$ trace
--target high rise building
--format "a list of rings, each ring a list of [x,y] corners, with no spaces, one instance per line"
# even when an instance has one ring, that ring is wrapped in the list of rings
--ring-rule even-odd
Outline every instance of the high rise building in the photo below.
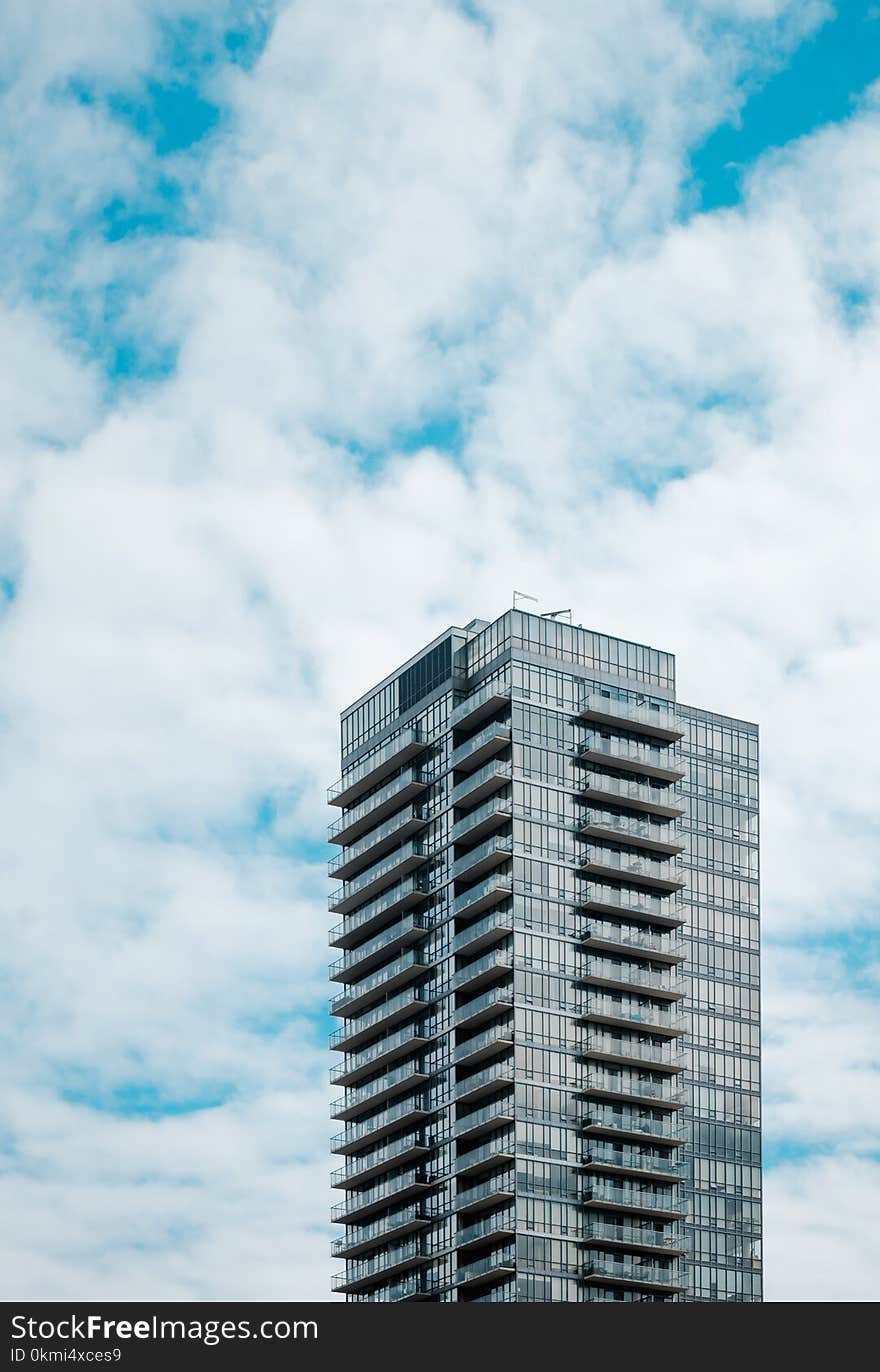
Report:
[[[338,812],[329,837],[340,848],[329,867],[341,883],[332,895],[336,1032],[335,1103],[339,1235],[333,1252],[346,1262],[333,1287],[353,1301],[753,1301],[761,1299],[757,726],[676,702],[673,655],[515,609],[494,622],[449,629],[342,714],[342,775],[328,796]]]

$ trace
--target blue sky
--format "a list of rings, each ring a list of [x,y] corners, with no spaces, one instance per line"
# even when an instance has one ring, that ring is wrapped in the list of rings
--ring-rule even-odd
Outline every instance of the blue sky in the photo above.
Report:
[[[588,624],[677,651],[681,697],[762,722],[769,1295],[815,1299],[817,1273],[834,1272],[837,1294],[876,1297],[878,1171],[876,728],[870,686],[880,665],[880,623],[873,594],[878,254],[880,11],[874,4],[735,0],[601,7],[519,1],[392,0],[373,21],[357,3],[105,0],[59,25],[55,8],[13,4],[0,91],[4,278],[0,301],[0,616],[6,954],[5,979],[16,1025],[5,1055],[7,1266],[16,1295],[50,1298],[326,1295],[328,1283],[325,786],[336,770],[337,710],[450,623],[500,614],[519,585]]]

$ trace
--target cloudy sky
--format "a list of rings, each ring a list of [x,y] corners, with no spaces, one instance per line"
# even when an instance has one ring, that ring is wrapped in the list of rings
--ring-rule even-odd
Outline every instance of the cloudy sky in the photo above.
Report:
[[[681,698],[761,722],[763,740],[768,1298],[804,1300],[880,1298],[880,884],[878,880],[880,296],[880,6],[858,0],[243,0],[6,0],[0,49],[0,848],[4,1022],[0,1070],[0,1269],[7,1298],[327,1298],[328,1256],[325,785],[335,775],[338,709],[449,624],[503,613],[516,586],[592,627],[676,651]]]

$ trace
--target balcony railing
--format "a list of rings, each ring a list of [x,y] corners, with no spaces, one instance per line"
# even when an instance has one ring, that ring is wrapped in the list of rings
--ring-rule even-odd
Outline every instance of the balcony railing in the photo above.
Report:
[[[449,720],[450,727],[457,728],[467,723],[472,725],[478,723],[480,719],[496,712],[511,698],[511,689],[510,682],[495,681],[485,685],[474,692],[452,710]]]
[[[676,1183],[682,1181],[684,1164],[680,1160],[654,1152],[646,1152],[633,1149],[619,1148],[606,1143],[591,1142],[582,1157],[582,1161],[585,1166],[598,1169],[614,1169],[620,1172],[649,1174],[653,1176],[668,1178],[671,1182]]]
[[[457,771],[471,771],[492,756],[510,745],[511,739],[511,728],[509,723],[492,723],[453,750],[450,761],[453,769]]]
[[[584,772],[580,782],[581,793],[589,803],[607,803],[668,818],[677,818],[685,813],[685,807],[679,796],[669,788],[653,787],[648,783],[628,780],[593,771]]]
[[[509,1098],[493,1102],[489,1105],[475,1110],[454,1124],[454,1136],[458,1139],[470,1139],[499,1126],[512,1123],[514,1119],[513,1101]]]
[[[423,1228],[429,1225],[430,1221],[423,1213],[420,1205],[414,1204],[371,1223],[349,1229],[344,1236],[333,1240],[331,1248],[332,1257],[356,1256],[372,1247],[381,1245],[388,1240],[390,1236],[401,1236],[405,1233]]]
[[[578,975],[578,980],[603,985],[644,988],[653,995],[671,1000],[681,999],[685,994],[686,987],[684,979],[668,965],[655,968],[644,968],[633,962],[616,961],[609,958],[586,955]]]
[[[685,846],[679,839],[672,820],[660,820],[629,813],[619,813],[589,809],[583,814],[578,830],[583,837],[623,843],[648,850],[663,852],[671,856],[681,853]]]
[[[631,996],[619,999],[595,993],[585,997],[580,1007],[580,1017],[609,1023],[624,1028],[649,1028],[652,1033],[678,1036],[687,1031],[689,1017],[674,1010],[671,1004],[642,1003],[636,998]]]
[[[453,990],[475,989],[480,983],[505,974],[512,970],[513,960],[512,952],[493,950],[456,972],[453,976],[450,983]]]
[[[652,1110],[629,1109],[600,1101],[590,1101],[589,1112],[581,1122],[585,1134],[611,1134],[616,1137],[628,1140],[650,1142],[658,1141],[679,1146],[683,1142],[682,1129],[674,1114]]]
[[[329,909],[335,913],[347,913],[383,889],[390,886],[406,874],[426,864],[430,856],[430,851],[420,839],[403,844],[353,880],[345,883],[334,891],[329,898]]]
[[[417,1059],[387,1072],[360,1089],[351,1089],[343,1096],[336,1099],[331,1106],[331,1117],[339,1119],[353,1118],[368,1109],[377,1107],[385,1099],[389,1099],[422,1085],[429,1080],[432,1074],[423,1070]]]
[[[582,1203],[589,1208],[605,1208],[666,1216],[676,1218],[685,1212],[685,1202],[677,1198],[672,1189],[654,1190],[631,1185],[619,1185],[606,1181],[591,1183],[582,1193]]]
[[[459,1229],[455,1241],[459,1251],[496,1239],[505,1239],[515,1235],[515,1221],[512,1209],[505,1208],[489,1216]]]
[[[582,857],[579,864],[585,874],[624,880],[639,886],[667,891],[680,890],[685,884],[681,866],[672,859],[657,860],[596,845],[590,847]]]
[[[452,908],[454,916],[472,915],[502,901],[512,894],[513,886],[513,872],[509,871],[496,873],[469,889],[454,899]]]
[[[400,810],[404,805],[424,792],[433,779],[424,771],[414,768],[407,768],[397,777],[366,798],[358,805],[349,809],[329,826],[328,833],[329,841],[341,844],[351,843],[390,815]]]
[[[509,859],[513,850],[513,840],[511,835],[503,836],[496,835],[470,850],[453,864],[452,875],[456,880],[467,876],[475,878],[483,872]]]
[[[384,1026],[394,1024],[399,1020],[423,1011],[436,1000],[436,992],[428,988],[409,989],[400,995],[396,996],[356,1019],[352,1020],[330,1036],[330,1049],[349,1050],[366,1041]]]
[[[418,1239],[387,1250],[376,1257],[357,1262],[349,1262],[344,1270],[333,1277],[331,1283],[332,1290],[346,1292],[381,1281],[387,1276],[402,1269],[429,1262],[431,1257],[421,1252]]]
[[[372,1140],[378,1142],[381,1137],[409,1124],[415,1126],[423,1122],[437,1112],[438,1107],[426,1107],[422,1099],[418,1096],[392,1106],[369,1119],[348,1127],[331,1140],[331,1153],[347,1153],[365,1145]]]
[[[683,1255],[687,1250],[685,1238],[674,1221],[650,1223],[646,1225],[636,1225],[597,1219],[586,1219],[583,1232],[584,1242],[589,1245],[608,1245],[637,1250],[657,1250],[673,1255]]]
[[[418,728],[408,728],[390,740],[386,744],[345,772],[343,776],[328,789],[327,798],[330,805],[347,806],[366,790],[371,789],[385,776],[400,768],[406,761],[424,751],[428,745]]]
[[[512,1245],[504,1248],[477,1261],[464,1264],[460,1260],[456,1283],[460,1287],[476,1286],[513,1274],[515,1270],[515,1259]]]
[[[583,909],[612,914],[674,927],[681,925],[685,918],[682,906],[673,894],[655,895],[633,888],[612,886],[602,882],[595,881],[584,884],[578,896],[578,905]]]
[[[511,933],[514,927],[513,914],[510,908],[499,909],[495,908],[487,915],[470,924],[455,936],[452,943],[452,951],[457,954],[467,951],[476,952],[482,945],[492,943]]]
[[[384,1180],[368,1188],[351,1192],[344,1200],[331,1209],[331,1220],[335,1223],[351,1223],[370,1212],[386,1208],[397,1201],[402,1201],[416,1195],[422,1196],[437,1183],[416,1171]]]
[[[676,1292],[683,1290],[677,1268],[648,1262],[638,1262],[626,1263],[600,1259],[587,1262],[583,1270],[583,1276],[587,1280],[652,1289],[656,1288]]]
[[[419,877],[409,877],[399,882],[376,899],[363,906],[331,931],[330,940],[331,945],[344,948],[355,945],[384,923],[388,922],[393,915],[428,899],[430,894],[427,884]]]
[[[459,1184],[453,1206],[458,1212],[473,1213],[504,1201],[512,1200],[515,1195],[514,1171],[506,1169],[487,1180],[466,1188]]]
[[[425,828],[428,820],[427,807],[409,806],[405,810],[393,815],[390,819],[374,828],[364,837],[337,854],[328,864],[328,875],[347,879],[373,863],[385,852],[395,847],[413,833]]]
[[[374,963],[380,962],[398,948],[418,941],[425,936],[431,926],[420,914],[413,913],[407,915],[368,941],[360,944],[335,961],[330,967],[330,980],[349,983],[359,980]]]
[[[406,1161],[425,1155],[432,1151],[433,1145],[424,1143],[417,1135],[412,1134],[378,1148],[360,1157],[350,1158],[344,1166],[331,1174],[331,1186],[348,1188],[355,1187],[371,1176],[394,1167],[405,1165]]]
[[[362,1295],[355,1295],[354,1300],[359,1301],[384,1302],[395,1302],[427,1300],[440,1289],[437,1281],[423,1272],[414,1272],[395,1283],[381,1286]]]
[[[353,985],[331,1000],[329,1006],[331,1014],[338,1016],[356,1016],[376,995],[387,994],[393,989],[406,984],[431,970],[433,964],[416,952],[406,952],[386,966]]]
[[[583,1094],[597,1094],[637,1103],[648,1101],[655,1105],[671,1110],[680,1109],[686,1102],[685,1090],[670,1085],[671,1077],[656,1082],[642,1074],[635,1074],[622,1070],[618,1073],[611,1073],[598,1069],[584,1074],[580,1089]]]
[[[494,791],[499,789],[511,781],[511,763],[502,761],[492,761],[473,773],[453,788],[451,798],[453,805],[463,808],[473,807]]]
[[[635,1037],[596,1033],[591,1033],[585,1040],[578,1051],[583,1055],[624,1063],[643,1062],[655,1070],[674,1074],[684,1070],[685,1062],[683,1055],[672,1046],[676,1041],[667,1038],[660,1042],[639,1042]]]
[[[681,962],[686,958],[687,950],[684,941],[677,939],[669,932],[655,932],[643,926],[637,927],[597,918],[590,920],[579,936],[582,941],[588,944],[591,948],[649,953],[658,960],[673,963]]]
[[[646,776],[672,784],[682,779],[686,774],[686,769],[678,758],[668,750],[642,743],[634,743],[619,737],[608,738],[593,732],[579,747],[576,755],[579,761],[617,769],[622,771],[642,773]]]
[[[513,987],[496,987],[485,994],[460,1007],[455,1011],[454,1020],[457,1027],[461,1027],[501,1013],[502,1009],[511,1008],[513,1003]]]
[[[331,1071],[331,1082],[338,1085],[353,1084],[359,1077],[370,1074],[396,1058],[405,1056],[436,1038],[436,1031],[426,1032],[421,1025],[408,1025],[391,1036],[390,1034],[360,1053],[349,1053],[344,1062]]]
[[[581,703],[579,713],[581,717],[598,723],[621,724],[629,731],[672,741],[684,736],[684,728],[671,707],[613,699],[596,692],[590,692]]]
[[[493,797],[483,804],[470,810],[459,820],[453,824],[451,836],[454,843],[458,843],[466,838],[474,841],[485,833],[504,824],[510,820],[513,811],[512,798],[508,795]]]
[[[454,1052],[453,1059],[456,1065],[469,1064],[509,1046],[513,1041],[513,1024],[505,1021],[469,1038],[466,1042],[457,1046]],[[509,1008],[505,1004],[502,1008]]]
[[[511,1084],[514,1079],[514,1068],[512,1056],[493,1064],[458,1083],[455,1089],[455,1099],[460,1103],[472,1101],[500,1086]]]

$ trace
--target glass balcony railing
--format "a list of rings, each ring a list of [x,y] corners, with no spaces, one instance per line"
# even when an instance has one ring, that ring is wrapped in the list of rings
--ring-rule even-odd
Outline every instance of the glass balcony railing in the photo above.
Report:
[[[428,745],[418,728],[407,728],[353,767],[348,769],[341,778],[328,789],[327,798],[329,804],[346,806],[358,795],[377,784],[383,776],[400,767],[405,761],[423,751]]]
[[[495,681],[487,684],[474,692],[452,710],[449,720],[450,728],[458,728],[466,722],[476,723],[482,715],[488,715],[501,708],[511,696],[510,681]]]
[[[683,909],[674,894],[654,895],[634,888],[613,886],[599,881],[585,883],[578,895],[578,903],[582,908],[621,914],[665,924],[671,927],[684,921]]]
[[[405,803],[423,793],[433,778],[425,771],[414,768],[406,768],[402,773],[368,796],[356,806],[350,808],[328,827],[328,838],[330,842],[345,843],[352,842],[393,813],[400,810]]]
[[[513,1057],[508,1057],[501,1062],[494,1063],[490,1066],[457,1083],[454,1094],[458,1102],[469,1101],[501,1085],[512,1083],[514,1076]]]
[[[454,973],[450,984],[453,990],[457,991],[467,987],[474,986],[483,980],[509,972],[512,968],[513,962],[512,951],[502,951],[494,950]]]
[[[401,1056],[414,1049],[431,1038],[436,1037],[436,1033],[426,1033],[421,1025],[408,1025],[393,1034],[386,1035],[383,1039],[361,1052],[348,1054],[344,1062],[331,1071],[331,1082],[339,1084],[355,1074],[368,1073],[377,1069],[384,1061],[389,1059],[394,1055]]]
[[[685,806],[678,794],[670,788],[651,785],[648,781],[642,782],[623,779],[595,771],[586,771],[579,782],[581,792],[590,803],[595,799],[599,803],[606,799],[610,803],[675,819],[685,813]]]
[[[460,1211],[474,1211],[513,1197],[516,1191],[513,1170],[506,1170],[474,1186],[468,1187],[461,1183],[458,1184],[454,1207]]]
[[[356,871],[371,864],[385,850],[396,846],[413,830],[423,829],[428,819],[428,808],[420,806],[408,806],[371,831],[367,835],[337,854],[328,864],[328,876],[348,877]]]
[[[621,1026],[646,1027],[656,1032],[677,1036],[687,1031],[688,1017],[673,1010],[671,1003],[665,1007],[655,1003],[641,1003],[637,998],[629,997],[618,998],[600,994],[590,994],[584,998],[580,1006],[581,1017],[610,1021]]]
[[[330,1049],[343,1049],[349,1044],[352,1048],[363,1037],[367,1037],[385,1023],[408,1014],[414,1014],[426,1008],[436,1000],[436,992],[427,988],[408,988],[405,992],[386,1001],[367,1013],[353,1019],[330,1036]]]
[[[495,873],[481,882],[475,885],[454,899],[452,909],[456,917],[467,914],[475,914],[491,905],[500,902],[513,893],[513,872],[509,871]]]
[[[459,1154],[454,1164],[454,1171],[460,1173],[493,1161],[504,1162],[512,1159],[514,1155],[514,1141],[512,1132],[508,1131],[499,1138],[494,1138],[486,1143]]]
[[[431,924],[419,914],[410,913],[371,939],[357,946],[330,965],[330,980],[351,982],[357,980],[368,968],[370,963],[388,956],[395,946],[417,941],[430,931]]]
[[[481,944],[495,942],[512,932],[514,925],[512,909],[508,908],[500,909],[496,907],[487,915],[473,922],[454,937],[452,944],[452,951],[457,954],[466,951],[476,951]]]
[[[359,908],[331,931],[330,940],[332,945],[345,947],[347,942],[355,942],[367,937],[372,928],[398,911],[427,899],[431,893],[427,884],[421,877],[407,877],[386,891],[382,895]]]
[[[355,1285],[366,1284],[379,1280],[392,1271],[430,1260],[420,1249],[419,1240],[416,1239],[384,1251],[376,1257],[349,1262],[344,1270],[333,1277],[331,1285],[333,1290],[342,1291],[352,1289]]]
[[[584,1240],[590,1244],[605,1243],[634,1248],[646,1248],[671,1251],[677,1253],[686,1252],[684,1235],[680,1233],[674,1221],[662,1224],[645,1225],[619,1224],[604,1220],[587,1220],[584,1227]]]
[[[620,851],[603,846],[591,845],[581,856],[579,865],[584,872],[610,873],[624,880],[668,890],[680,889],[685,883],[681,864],[673,859],[657,860]]]
[[[509,795],[497,796],[472,809],[452,826],[451,835],[453,842],[457,843],[467,837],[475,837],[482,833],[505,823],[510,820],[513,810],[512,800]]]
[[[599,764],[626,771],[638,771],[665,782],[674,783],[685,776],[686,769],[679,758],[668,748],[655,747],[645,743],[636,743],[620,737],[607,737],[595,732],[590,734],[578,748],[576,756],[581,760],[587,762],[595,761]]]
[[[330,910],[335,913],[344,913],[359,905],[375,893],[391,885],[396,879],[425,864],[429,860],[430,850],[420,839],[405,843],[385,856],[377,863],[352,880],[344,883],[331,894],[328,902]]]
[[[354,1300],[377,1302],[398,1302],[427,1299],[440,1289],[437,1281],[419,1272],[408,1275],[398,1282],[382,1286],[363,1295],[355,1295]]]
[[[660,704],[642,703],[612,698],[592,691],[581,702],[579,713],[584,717],[602,723],[606,722],[619,723],[632,732],[643,732],[651,736],[673,740],[683,737],[685,730],[672,708]]]
[[[433,964],[427,961],[420,953],[406,952],[391,963],[351,986],[330,1001],[329,1008],[331,1014],[339,1016],[349,1011],[353,1012],[356,1006],[384,988],[390,989],[391,984],[413,979],[431,970]]]
[[[636,952],[646,952],[660,956],[667,961],[683,961],[687,951],[685,943],[668,932],[655,932],[648,928],[633,926],[597,918],[590,920],[580,934],[580,939],[591,946],[606,945],[614,949],[619,948]]]
[[[651,968],[642,967],[634,962],[614,960],[610,958],[588,955],[583,960],[579,975],[580,980],[624,986],[637,986],[650,990],[652,994],[678,1000],[684,996],[686,988],[684,979],[670,966]]]
[[[649,1262],[618,1262],[606,1258],[591,1260],[585,1266],[582,1273],[586,1279],[612,1283],[621,1282],[629,1285],[649,1287],[660,1287],[675,1291],[682,1289],[680,1283],[677,1268]]]
[[[494,1013],[500,1013],[502,1008],[509,1008],[513,1002],[513,988],[509,987],[495,987],[485,994],[456,1009],[454,1017],[456,1025],[462,1025]]]
[[[459,1249],[496,1238],[508,1237],[515,1233],[515,1219],[512,1209],[506,1208],[485,1218],[460,1228],[456,1236],[456,1244]]]
[[[425,1176],[421,1176],[414,1170],[402,1175],[383,1180],[365,1189],[354,1191],[343,1201],[334,1206],[331,1211],[331,1220],[336,1223],[351,1220],[362,1211],[392,1204],[407,1193],[416,1192],[425,1193],[432,1184]]]
[[[674,1114],[653,1110],[642,1110],[617,1106],[608,1102],[590,1101],[589,1111],[581,1123],[585,1132],[610,1132],[621,1135],[664,1140],[677,1144],[681,1142],[682,1127]]]
[[[419,1059],[405,1063],[397,1068],[393,1068],[360,1088],[350,1088],[345,1095],[336,1099],[331,1106],[331,1118],[341,1118],[355,1114],[369,1107],[371,1103],[380,1103],[375,1097],[398,1095],[409,1087],[414,1088],[423,1084],[430,1079],[432,1073],[424,1071]]]
[[[512,1245],[508,1245],[498,1251],[476,1261],[465,1263],[459,1260],[457,1282],[459,1286],[485,1280],[490,1280],[494,1277],[509,1274],[515,1270],[514,1251]]]
[[[671,1109],[680,1108],[685,1102],[684,1089],[669,1085],[672,1079],[652,1080],[644,1073],[633,1073],[622,1069],[616,1073],[599,1069],[584,1074],[580,1090],[584,1093],[595,1092],[637,1101],[646,1100]]]
[[[390,1131],[396,1125],[403,1127],[404,1122],[414,1123],[435,1113],[439,1106],[432,1108],[425,1105],[422,1096],[416,1096],[395,1104],[366,1120],[351,1126],[336,1135],[331,1141],[331,1152],[346,1151],[385,1130]]]
[[[509,746],[511,739],[511,727],[509,722],[499,723],[489,725],[453,750],[450,761],[453,770],[472,770],[487,758]]]
[[[477,876],[481,871],[510,858],[513,850],[513,840],[511,835],[502,836],[496,835],[476,846],[453,864],[452,874],[454,878],[459,879],[467,875]]]
[[[587,1036],[580,1049],[582,1053],[598,1057],[647,1063],[660,1070],[676,1073],[684,1069],[685,1060],[675,1046],[676,1040],[667,1038],[660,1042],[639,1042],[635,1037],[598,1033],[593,1033]]]
[[[350,1229],[344,1236],[333,1241],[332,1246],[332,1256],[337,1257],[357,1252],[372,1244],[380,1243],[401,1230],[426,1226],[431,1222],[424,1216],[420,1205],[415,1204],[407,1206],[391,1215],[361,1226]]]
[[[582,1198],[584,1204],[595,1207],[619,1207],[647,1213],[660,1212],[674,1216],[684,1213],[684,1202],[678,1199],[673,1191],[669,1189],[658,1190],[623,1184],[617,1185],[609,1181],[605,1180],[591,1184],[585,1188]]]
[[[611,1144],[591,1142],[582,1156],[582,1162],[588,1166],[616,1168],[622,1170],[661,1174],[677,1181],[682,1178],[684,1167],[683,1162],[669,1156],[652,1151],[616,1147]]]
[[[495,1101],[486,1106],[472,1110],[466,1115],[455,1121],[453,1133],[457,1137],[465,1137],[484,1129],[512,1122],[514,1115],[513,1096],[506,1096],[502,1099]]]
[[[417,1153],[428,1153],[431,1149],[431,1145],[425,1144],[417,1134],[412,1134],[381,1146],[359,1157],[350,1158],[344,1166],[331,1174],[331,1185],[335,1187],[356,1184],[358,1179],[380,1168],[384,1170],[402,1163],[402,1159]]]
[[[511,763],[493,760],[469,775],[453,789],[451,797],[453,805],[462,807],[475,805],[493,791],[498,789],[511,781]]]
[[[513,1038],[513,1025],[506,1021],[504,1023],[493,1025],[488,1029],[471,1037],[464,1043],[457,1046],[454,1053],[454,1062],[459,1063],[473,1059],[476,1055],[487,1054],[509,1044]]]
[[[610,812],[593,809],[585,809],[581,817],[579,827],[582,833],[599,835],[637,846],[667,850],[673,855],[683,851],[684,845],[677,834],[672,821],[641,817],[636,814]]]

